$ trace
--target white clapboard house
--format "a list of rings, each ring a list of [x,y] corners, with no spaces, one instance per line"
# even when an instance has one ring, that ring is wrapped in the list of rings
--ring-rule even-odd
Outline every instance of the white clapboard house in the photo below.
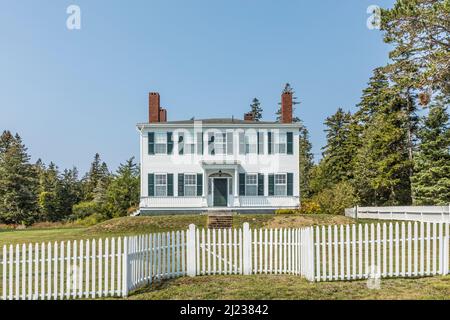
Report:
[[[136,125],[140,135],[141,191],[139,214],[187,213],[212,211],[216,210],[246,213],[255,212],[272,212],[277,209],[300,207],[299,184],[299,124],[292,121],[292,92],[286,91],[282,93],[281,122],[253,121],[253,114],[244,114],[244,120],[228,118],[176,121],[167,121],[167,111],[160,106],[160,97],[158,93],[149,93],[149,122]]]

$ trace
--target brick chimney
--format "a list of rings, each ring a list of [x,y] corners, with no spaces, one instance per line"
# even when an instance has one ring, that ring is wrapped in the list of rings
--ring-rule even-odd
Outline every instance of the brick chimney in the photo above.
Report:
[[[254,117],[253,113],[249,112],[249,113],[244,114],[244,120],[247,121],[254,121]]]
[[[166,109],[162,109],[160,105],[160,97],[159,93],[155,92],[150,92],[149,95],[149,123],[162,122],[166,122],[167,120],[167,111]]]
[[[281,111],[281,123],[292,123],[293,117],[292,106],[293,108],[293,96],[292,92],[288,91],[285,90],[282,94]]]

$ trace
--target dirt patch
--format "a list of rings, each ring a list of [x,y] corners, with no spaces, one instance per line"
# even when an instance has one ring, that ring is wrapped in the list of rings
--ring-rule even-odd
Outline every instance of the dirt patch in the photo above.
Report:
[[[333,225],[350,224],[354,224],[355,220],[351,218],[343,216],[329,215],[282,215],[278,216],[274,216],[269,220],[265,222],[263,226],[266,228],[296,228],[312,226],[321,225]]]

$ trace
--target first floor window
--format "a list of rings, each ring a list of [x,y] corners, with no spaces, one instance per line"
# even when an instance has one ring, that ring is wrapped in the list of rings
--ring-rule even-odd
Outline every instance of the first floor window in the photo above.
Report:
[[[155,134],[155,153],[158,154],[166,154],[167,152],[167,133],[163,132],[159,132]]]
[[[163,197],[167,196],[167,175],[165,174],[155,174],[155,196],[159,197]]]
[[[274,190],[275,192],[275,196],[286,196],[287,192],[287,183],[286,174],[276,174],[275,177],[275,186]]]
[[[190,197],[196,196],[196,175],[194,174],[186,174],[184,178],[184,195]]]
[[[256,196],[257,194],[257,184],[258,180],[257,178],[257,174],[247,174],[246,177],[246,196]]]

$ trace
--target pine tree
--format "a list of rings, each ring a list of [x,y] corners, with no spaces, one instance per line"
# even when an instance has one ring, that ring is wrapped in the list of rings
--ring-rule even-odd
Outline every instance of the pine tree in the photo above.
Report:
[[[359,198],[364,205],[407,205],[411,203],[411,196],[410,175],[412,163],[409,158],[408,149],[407,129],[405,125],[403,110],[406,104],[405,100],[398,97],[392,97],[390,102],[379,106],[379,110],[373,115],[361,137],[361,144],[354,162],[355,171],[354,186],[358,193]]]
[[[309,199],[312,195],[311,182],[311,178],[312,172],[314,165],[312,150],[312,145],[309,139],[309,133],[306,127],[302,124],[299,134],[299,182],[300,194],[302,199]]]
[[[327,118],[324,124],[326,125],[327,141],[326,145],[323,149],[323,159],[325,171],[329,181],[333,184],[343,181],[347,181],[351,179],[353,170],[352,163],[355,152],[354,147],[351,143],[351,133],[352,116],[350,112],[344,112],[342,108],[339,108],[335,114]]]
[[[286,83],[284,90],[283,88],[283,93],[289,92],[287,93],[292,93],[293,97],[293,104],[292,109],[293,117],[292,121],[295,122],[299,122],[301,121],[299,117],[295,116],[295,105],[300,104],[300,102],[296,101],[297,99],[297,97],[295,97],[295,92],[289,83]],[[281,120],[281,103],[279,103],[280,107],[278,109],[276,113],[276,121],[280,122]]]
[[[39,178],[39,195],[38,199],[40,215],[42,220],[47,221],[53,221],[53,222],[61,220],[63,215],[64,209],[61,204],[60,197],[61,188],[61,184],[59,175],[59,171],[56,165],[52,161],[46,169],[43,164],[44,170],[40,171]]]
[[[38,214],[37,197],[38,180],[34,166],[29,163],[30,159],[27,150],[18,134],[14,136],[8,131],[4,131],[0,138],[0,220],[5,223],[12,224],[30,224],[34,222]]]
[[[106,163],[101,161],[100,155],[97,152],[94,157],[94,160],[91,165],[89,172],[85,176],[82,181],[83,189],[83,197],[85,201],[92,201],[96,197],[98,198],[101,194],[103,190],[106,190],[107,184],[110,174]]]
[[[413,196],[415,205],[442,205],[450,203],[450,133],[449,116],[442,97],[430,108],[428,116],[423,121],[423,126],[420,130],[418,135],[421,142],[415,156],[415,172],[412,181]]]
[[[82,195],[81,184],[78,178],[78,171],[76,167],[75,167],[71,169],[65,169],[62,175],[61,179],[60,202],[61,208],[65,209],[64,210],[64,217],[67,217],[71,215],[73,206],[78,203],[82,200]]]
[[[114,178],[109,186],[107,194],[108,210],[113,217],[123,216],[127,215],[127,211],[139,204],[140,190],[140,173],[139,168],[135,162],[134,164],[134,157],[128,160],[127,160],[125,164],[120,164],[119,168],[114,176]]]
[[[260,121],[262,118],[262,114],[263,110],[261,107],[260,101],[256,98],[254,98],[250,106],[251,108],[250,114],[252,112],[254,121]]]

